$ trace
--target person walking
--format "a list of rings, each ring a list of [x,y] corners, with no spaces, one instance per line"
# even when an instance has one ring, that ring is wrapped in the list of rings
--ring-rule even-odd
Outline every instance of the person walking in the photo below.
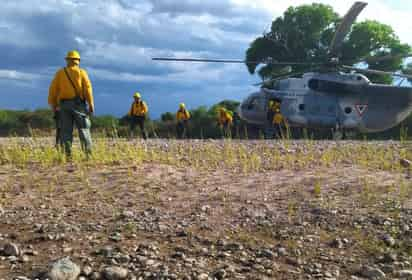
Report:
[[[54,112],[58,112],[58,122],[60,125],[60,140],[67,158],[71,160],[72,154],[73,130],[75,124],[78,129],[81,146],[88,158],[91,154],[92,150],[92,141],[90,129],[91,123],[89,116],[95,112],[92,86],[86,70],[80,68],[80,55],[75,49],[68,52],[65,58],[66,62],[66,67],[59,69],[56,74],[50,85],[48,98],[48,102]]]
[[[190,113],[186,108],[184,103],[180,103],[178,111],[176,113],[177,126],[176,124],[177,138],[179,139],[183,139],[187,137],[188,137],[189,123],[189,121],[191,117]]]
[[[137,91],[133,96],[134,100],[129,111],[128,115],[130,118],[130,133],[131,137],[134,137],[135,135],[136,126],[139,126],[142,134],[143,139],[147,139],[147,134],[145,128],[145,121],[147,116],[148,110],[147,104],[141,99],[141,94]]]
[[[233,121],[233,116],[232,112],[223,107],[220,107],[218,110],[218,119],[217,119],[219,127],[220,127],[222,136],[224,138],[231,138],[231,129]]]

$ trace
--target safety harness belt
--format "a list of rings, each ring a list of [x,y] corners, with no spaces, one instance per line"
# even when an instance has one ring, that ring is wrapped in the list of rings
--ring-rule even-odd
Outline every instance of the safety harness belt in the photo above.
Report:
[[[66,68],[64,68],[64,71],[74,90],[76,97],[80,98],[83,101],[78,92],[77,89],[74,84],[68,73]]]

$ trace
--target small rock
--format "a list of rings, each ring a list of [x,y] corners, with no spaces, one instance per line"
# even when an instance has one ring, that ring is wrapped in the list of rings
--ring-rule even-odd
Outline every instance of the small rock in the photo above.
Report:
[[[270,250],[266,249],[263,249],[262,252],[261,250],[259,255],[266,258],[271,259],[271,260],[275,258],[275,254]]]
[[[218,270],[213,273],[213,277],[219,280],[220,280],[224,279],[227,275],[226,271],[224,269],[220,269]]]
[[[188,235],[188,233],[183,229],[178,231],[177,230],[176,235],[178,237],[187,237]]]
[[[334,247],[335,248],[342,249],[344,245],[341,239],[339,238],[337,238],[333,240],[330,244],[330,246]]]
[[[108,258],[112,257],[114,249],[110,246],[106,246],[104,247],[99,250],[99,254],[103,255],[104,257]]]
[[[117,232],[115,233],[110,236],[109,235],[109,240],[116,242],[120,242],[122,239],[122,235],[119,233]]]
[[[405,159],[400,159],[400,165],[405,168],[410,168],[412,165],[412,161]]]
[[[381,259],[382,262],[385,263],[392,263],[396,261],[397,259],[397,255],[393,253],[386,253]]]
[[[393,274],[397,277],[403,279],[412,279],[412,270],[399,270],[401,271],[397,271]]]
[[[20,257],[19,261],[23,263],[26,263],[30,261],[30,258],[26,255],[24,255]]]
[[[208,205],[204,205],[201,207],[201,211],[204,212],[209,212],[210,208],[210,206]]]
[[[63,253],[65,254],[69,254],[73,252],[73,248],[69,247],[65,247],[64,249],[63,247]]]
[[[48,273],[48,278],[51,280],[76,280],[77,278],[80,274],[80,270],[79,266],[71,261],[70,258],[63,258],[53,263],[49,272]]]
[[[287,257],[285,261],[286,261],[287,264],[294,266],[298,266],[302,264],[302,261],[299,259],[288,257]]]
[[[360,275],[369,279],[379,280],[380,279],[384,279],[386,276],[384,272],[377,268],[375,268],[368,266],[364,266],[360,269],[359,273]]]
[[[6,243],[3,248],[3,252],[5,256],[19,256],[20,252],[20,251],[17,245],[13,243]]]
[[[101,273],[99,272],[93,272],[90,276],[89,278],[92,280],[101,280],[102,278]]]
[[[385,234],[382,238],[382,239],[387,246],[391,247],[395,246],[396,242],[394,238],[388,234]]]
[[[281,256],[285,256],[287,253],[286,249],[282,247],[279,247],[277,250],[278,255]]]
[[[202,273],[198,275],[196,279],[199,280],[208,280],[209,278],[208,274],[204,273]]]
[[[93,272],[93,271],[92,267],[91,267],[87,265],[83,267],[82,272],[81,274],[85,276],[90,276]]]
[[[134,217],[134,215],[133,211],[125,210],[124,210],[120,216],[120,218],[125,219],[129,219]]]
[[[115,266],[111,266],[103,269],[102,273],[103,279],[108,280],[119,280],[126,279],[128,275],[128,270],[124,268]]]

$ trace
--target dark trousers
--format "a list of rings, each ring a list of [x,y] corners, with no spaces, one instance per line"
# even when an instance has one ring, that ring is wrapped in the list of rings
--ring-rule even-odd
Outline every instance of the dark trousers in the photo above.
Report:
[[[177,138],[180,139],[188,138],[189,137],[188,133],[189,129],[188,121],[179,121],[176,126]]]
[[[62,100],[60,103],[60,109],[59,114],[60,122],[60,139],[65,151],[67,156],[71,158],[72,150],[73,134],[74,124],[78,128],[79,136],[81,144],[82,149],[86,152],[86,155],[91,155],[92,143],[90,128],[90,120],[87,114],[87,107],[85,103],[79,102],[74,99],[72,100]]]
[[[274,137],[277,139],[285,138],[284,137],[284,128],[282,124],[273,124],[274,133]]]
[[[231,126],[228,122],[224,123],[223,123],[220,128],[221,128],[221,134],[222,138],[230,138],[232,137]]]
[[[147,134],[145,128],[145,117],[143,116],[132,116],[131,118],[130,125],[130,129],[131,137],[134,137],[135,135],[136,126],[139,126],[140,129],[142,134],[143,139],[147,139]]]
[[[60,112],[55,110],[53,118],[55,122],[56,133],[55,136],[55,144],[56,148],[63,144],[61,140],[61,135]]]

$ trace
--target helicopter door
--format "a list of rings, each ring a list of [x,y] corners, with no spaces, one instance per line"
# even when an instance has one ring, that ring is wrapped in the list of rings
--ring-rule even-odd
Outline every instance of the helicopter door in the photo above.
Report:
[[[315,127],[335,127],[338,119],[338,106],[337,97],[332,95],[313,95],[305,99],[306,103],[303,108],[307,108],[306,114],[309,125]]]

